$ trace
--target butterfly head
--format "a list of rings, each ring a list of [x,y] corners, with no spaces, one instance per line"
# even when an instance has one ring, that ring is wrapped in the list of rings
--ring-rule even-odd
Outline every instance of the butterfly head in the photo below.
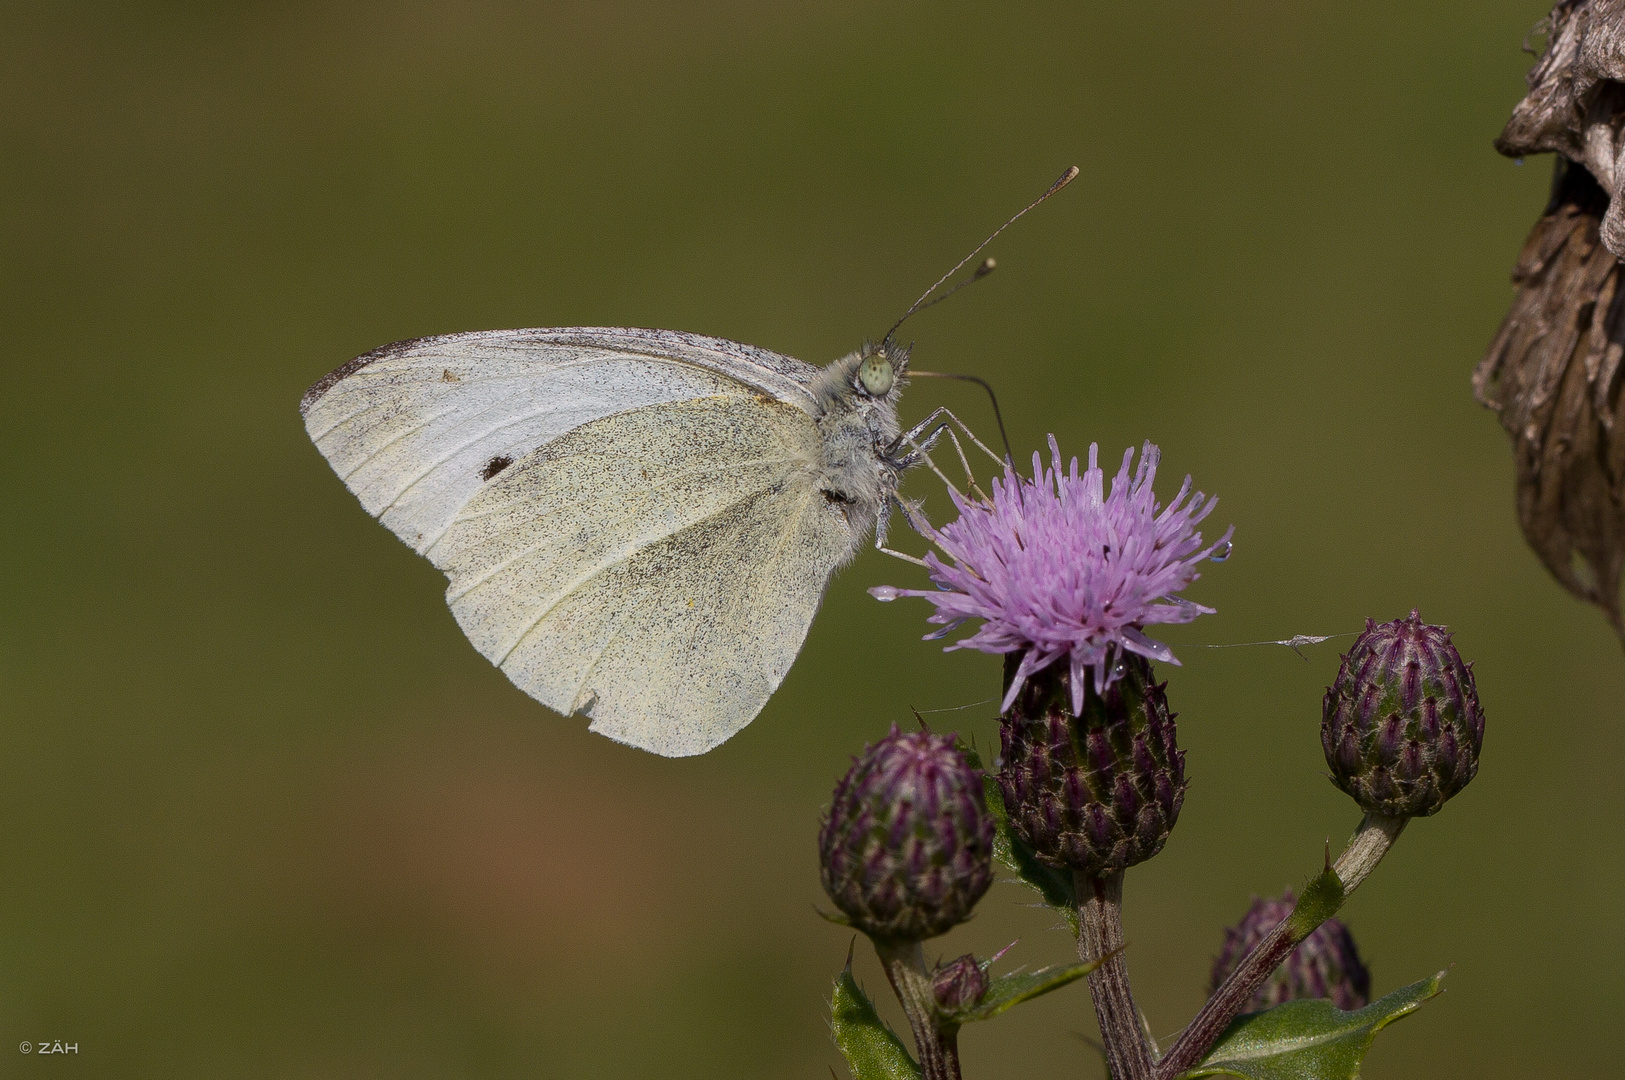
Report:
[[[908,349],[888,342],[874,343],[867,341],[857,355],[857,363],[852,373],[851,380],[852,389],[860,396],[875,399],[883,399],[892,394],[906,370],[908,358]]]

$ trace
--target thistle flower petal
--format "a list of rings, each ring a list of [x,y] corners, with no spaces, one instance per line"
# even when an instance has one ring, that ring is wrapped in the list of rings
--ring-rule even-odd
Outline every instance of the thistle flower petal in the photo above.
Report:
[[[1001,708],[1009,709],[1030,676],[1065,657],[1071,662],[1074,716],[1081,709],[1086,672],[1100,694],[1117,679],[1123,652],[1166,663],[1180,663],[1167,645],[1144,634],[1147,625],[1186,623],[1213,610],[1176,595],[1200,577],[1197,567],[1203,560],[1228,555],[1233,528],[1208,546],[1196,526],[1213,512],[1218,500],[1193,491],[1188,475],[1172,502],[1161,506],[1152,491],[1161,453],[1150,441],[1143,444],[1137,465],[1130,447],[1107,491],[1095,443],[1081,472],[1077,457],[1064,466],[1056,439],[1049,436],[1050,464],[1034,453],[1031,479],[1021,476],[1007,461],[1004,477],[993,479],[988,500],[972,499],[949,489],[959,518],[937,529],[917,506],[908,506],[907,521],[935,547],[923,560],[935,589],[872,588],[869,592],[882,602],[908,597],[926,599],[935,609],[926,621],[938,626],[926,639],[940,638],[971,619],[981,622],[974,632],[945,647],[1022,656]]]

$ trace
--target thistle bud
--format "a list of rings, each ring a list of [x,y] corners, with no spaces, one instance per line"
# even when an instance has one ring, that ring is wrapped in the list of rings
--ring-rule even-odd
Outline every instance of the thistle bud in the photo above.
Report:
[[[1138,655],[1122,652],[1112,680],[1099,692],[1090,679],[1076,716],[1071,707],[1073,673],[1058,663],[1029,678],[1001,724],[1003,766],[999,775],[1012,829],[1046,863],[1099,877],[1141,862],[1160,852],[1177,819],[1185,790],[1184,754],[1176,747],[1174,717],[1168,709],[1164,685],[1154,681],[1150,664]]]
[[[956,749],[954,737],[922,732],[900,733],[894,724],[890,734],[866,750],[838,785],[820,835],[822,883],[830,898],[856,928],[879,940],[917,941],[943,934],[964,919],[991,884],[994,823],[986,809],[980,776]]]
[[[1334,917],[1325,921],[1298,946],[1255,993],[1246,1010],[1259,1011],[1299,998],[1328,998],[1343,1011],[1352,1011],[1369,1004],[1370,974],[1359,957],[1352,935],[1341,921]],[[1209,993],[1215,992],[1251,949],[1291,913],[1297,900],[1289,888],[1280,900],[1255,897],[1242,922],[1226,931],[1225,944],[1212,969]]]
[[[1463,663],[1444,628],[1424,624],[1414,609],[1409,617],[1378,625],[1370,619],[1342,662],[1337,678],[1324,697],[1322,747],[1334,782],[1368,813],[1394,817],[1427,816],[1436,812],[1476,775],[1485,724],[1470,666]]]
[[[939,1009],[949,1013],[970,1008],[978,1004],[987,991],[990,982],[985,971],[973,954],[966,954],[937,968],[932,977],[933,996]]]

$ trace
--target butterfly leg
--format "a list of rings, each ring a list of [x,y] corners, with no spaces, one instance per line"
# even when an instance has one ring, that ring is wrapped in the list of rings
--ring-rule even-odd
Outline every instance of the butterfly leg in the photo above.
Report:
[[[875,544],[877,550],[923,567],[929,565],[922,559],[886,546],[886,535],[891,511],[895,505],[916,532],[920,532],[923,525],[929,531],[930,526],[914,505],[894,495],[888,502],[885,512],[881,517],[877,525]],[[929,535],[928,531],[920,534]]]
[[[923,463],[948,486],[954,486],[930,458],[930,450],[945,434],[952,443],[966,476],[968,490],[982,501],[987,501],[987,496],[978,483],[959,437],[951,424],[957,424],[976,445],[981,446],[972,432],[947,409],[938,407],[926,421],[900,437],[899,444],[905,441],[914,448],[907,454],[893,459],[899,470]],[[945,415],[949,418],[947,422],[941,422],[923,439],[916,438],[926,425]]]
[[[894,456],[903,446],[915,444],[922,436],[924,432],[938,422],[945,415],[951,415],[946,407],[938,406],[928,416],[913,427],[899,435],[887,449],[887,457]]]
[[[986,502],[987,498],[976,483],[956,435],[948,424],[942,423],[922,440],[913,442],[914,449],[904,457],[892,459],[895,467],[903,469],[923,462],[951,491],[960,494],[953,483],[940,469],[930,455],[929,448],[945,434],[953,441],[969,480],[969,488],[976,498]],[[934,537],[934,530],[915,502],[899,498],[894,494],[877,524],[876,549],[922,566],[926,565],[922,560],[885,546],[890,515],[893,505],[902,512],[909,525],[922,536],[929,538]]]
[[[995,462],[1003,466],[1005,458],[997,454],[982,443],[971,428],[947,407],[938,406],[925,419],[898,437],[889,449],[893,454],[906,445],[914,444],[927,429],[938,423],[945,417],[949,423],[956,427],[978,448],[988,455]]]
[[[883,456],[900,472],[921,464],[926,465],[947,487],[957,492],[957,488],[935,463],[929,452],[945,434],[953,445],[966,474],[968,487],[975,497],[987,502],[987,496],[978,485],[955,427],[977,447],[1002,464],[1004,460],[987,448],[963,421],[945,407],[937,407],[923,420],[902,434],[883,450]],[[887,526],[893,505],[900,510],[911,526],[922,535],[930,536],[930,525],[912,504],[894,497],[877,526],[875,547],[881,551],[924,566],[920,559],[886,547]]]
[[[969,490],[984,502],[992,502],[977,482],[962,445],[956,433],[950,428],[944,432],[952,443],[967,477],[967,485]]]
[[[947,486],[954,491],[958,490],[950,479],[944,474],[931,457],[930,450],[945,433],[953,438],[953,432],[947,423],[941,423],[922,440],[910,440],[911,449],[907,454],[893,460],[898,470],[904,470],[923,464]],[[974,477],[970,477],[970,487],[975,488]]]

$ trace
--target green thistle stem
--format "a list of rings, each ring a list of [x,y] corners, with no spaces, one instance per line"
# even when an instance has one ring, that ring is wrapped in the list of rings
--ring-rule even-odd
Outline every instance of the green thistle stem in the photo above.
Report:
[[[1405,817],[1387,817],[1379,814],[1367,813],[1334,866],[1346,895],[1352,892],[1370,873],[1388,852],[1411,818]]]

